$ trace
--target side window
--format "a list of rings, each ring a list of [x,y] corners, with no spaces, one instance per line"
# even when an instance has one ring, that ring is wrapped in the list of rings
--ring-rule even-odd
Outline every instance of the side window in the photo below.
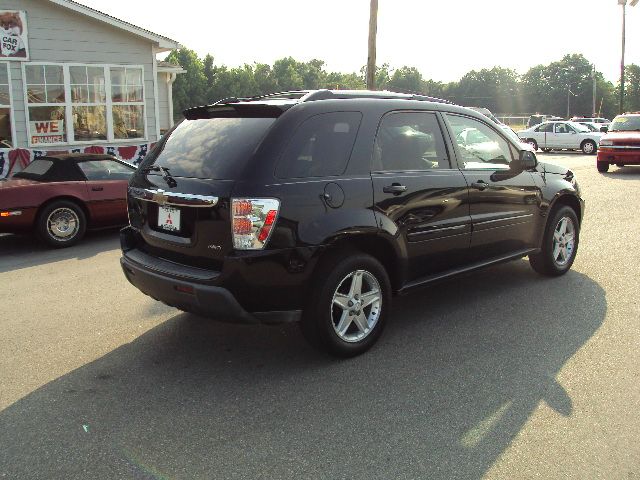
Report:
[[[555,133],[561,133],[559,134],[570,133],[571,131],[571,129],[567,124],[563,123],[557,123],[555,126]]]
[[[344,173],[353,148],[362,117],[359,112],[334,112],[314,116],[306,120],[299,126],[276,167],[276,178],[298,178],[332,176]]]
[[[450,161],[440,126],[434,113],[422,112],[395,112],[384,116],[378,131],[374,147],[372,167],[373,171],[396,171],[442,169],[450,168]]]
[[[104,159],[106,160],[94,160],[78,162],[78,165],[87,178],[87,180],[128,180],[134,171],[128,167],[116,161]]]
[[[507,141],[496,132],[485,124],[469,117],[447,114],[447,118],[450,125],[461,156],[462,164],[464,169],[498,169],[507,168],[512,159],[512,152]]]
[[[553,130],[553,124],[551,123],[546,123],[548,124],[543,124],[539,126],[536,130],[538,132],[552,132]]]

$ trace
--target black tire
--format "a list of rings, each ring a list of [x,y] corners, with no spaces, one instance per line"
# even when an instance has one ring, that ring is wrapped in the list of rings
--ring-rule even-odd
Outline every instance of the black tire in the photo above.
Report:
[[[597,168],[598,172],[604,173],[608,172],[609,168],[609,163],[607,162],[602,162],[598,161],[597,164]]]
[[[63,248],[72,246],[79,242],[83,237],[86,231],[87,223],[85,214],[82,208],[77,204],[73,202],[65,200],[58,200],[51,203],[41,210],[37,218],[36,229],[36,233],[41,240],[50,246],[56,248]]]
[[[587,155],[592,155],[596,153],[597,151],[597,146],[595,142],[591,140],[586,140],[582,142],[581,147],[582,152]]]
[[[546,153],[550,152],[553,149],[549,148],[542,148],[541,150]]]
[[[618,163],[615,165],[620,168],[624,167],[625,165],[626,164]]]
[[[540,253],[529,256],[530,264],[535,271],[543,275],[552,276],[559,276],[564,274],[571,268],[576,256],[579,244],[579,233],[580,227],[577,216],[574,210],[567,206],[562,206],[553,212],[546,226]],[[563,237],[556,239],[557,230],[560,226],[560,222],[565,219],[572,221],[573,235],[573,242],[570,248],[567,241],[568,225]],[[567,249],[560,248],[558,256],[554,253],[554,247],[559,243],[560,246],[567,245]],[[561,257],[564,251],[565,256]]]
[[[527,143],[531,145],[533,147],[534,151],[536,151],[538,150],[538,146],[537,142],[533,139],[527,139],[526,142]]]
[[[377,341],[385,326],[391,305],[391,287],[388,275],[382,264],[372,256],[357,252],[344,252],[326,259],[315,273],[312,297],[304,311],[300,325],[304,336],[314,347],[339,357],[351,357],[364,353]],[[372,327],[366,332],[359,328],[354,316],[334,303],[334,294],[342,294],[346,301],[351,298],[347,292],[352,284],[354,276],[360,271],[360,276],[363,287],[360,293],[374,292],[375,288],[367,274],[374,278],[380,288],[379,303],[360,307],[361,297],[356,304],[351,303],[363,316],[357,315],[358,319],[363,318]],[[342,336],[338,333],[342,312],[346,315],[345,319],[348,326]],[[359,334],[362,338],[358,339]]]

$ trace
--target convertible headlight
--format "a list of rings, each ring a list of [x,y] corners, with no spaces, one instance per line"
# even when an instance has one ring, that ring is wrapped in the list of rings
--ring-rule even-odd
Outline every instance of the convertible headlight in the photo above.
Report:
[[[599,145],[602,146],[611,146],[613,145],[613,141],[609,139],[604,139],[600,141]]]

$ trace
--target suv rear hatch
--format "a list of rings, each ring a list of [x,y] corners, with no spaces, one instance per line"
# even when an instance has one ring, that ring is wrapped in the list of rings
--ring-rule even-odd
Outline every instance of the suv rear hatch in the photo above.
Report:
[[[151,150],[130,182],[128,201],[130,224],[139,231],[142,241],[135,246],[149,255],[185,265],[219,271],[223,259],[233,248],[231,217],[231,198],[234,181],[241,178],[256,149],[277,118],[285,109],[285,105],[238,103],[192,109],[185,112],[186,119],[165,135],[158,145]]]

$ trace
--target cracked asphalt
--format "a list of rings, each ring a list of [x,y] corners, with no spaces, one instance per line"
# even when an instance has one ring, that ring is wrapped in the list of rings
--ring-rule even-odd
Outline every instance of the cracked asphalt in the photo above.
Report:
[[[159,304],[130,286],[120,271],[117,231],[90,233],[81,244],[68,250],[47,250],[29,237],[0,236],[0,478],[271,479],[640,479],[640,255],[637,248],[640,237],[640,167],[612,168],[608,174],[597,174],[594,155],[540,153],[538,159],[568,166],[575,171],[587,203],[577,260],[568,275],[550,280],[534,274],[526,260],[501,265],[430,287],[394,303],[394,315],[379,343],[367,354],[347,361],[330,358],[308,347],[295,326],[238,326],[208,321]]]

